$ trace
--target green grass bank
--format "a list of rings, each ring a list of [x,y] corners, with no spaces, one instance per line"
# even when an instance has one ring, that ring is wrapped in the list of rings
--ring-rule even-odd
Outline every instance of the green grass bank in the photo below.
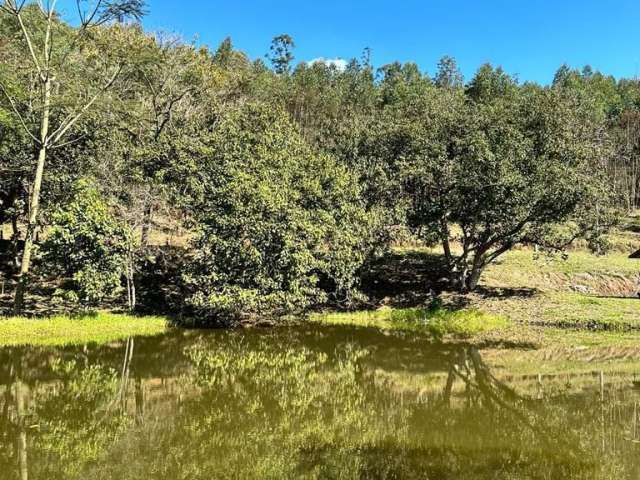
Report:
[[[426,333],[438,338],[449,335],[460,337],[469,337],[483,333],[502,330],[509,326],[509,321],[503,316],[486,313],[474,309],[453,311],[439,308],[434,310],[422,308],[412,308],[396,309],[387,307],[372,311],[361,311],[342,313],[318,313],[310,316],[310,321],[327,325],[347,325],[371,328],[376,328],[387,331],[405,331]]]
[[[84,315],[64,316],[56,316],[39,319],[16,317],[0,317],[0,346],[18,346],[22,345],[43,346],[57,346],[99,343],[106,343],[130,337],[152,336],[164,333],[169,327],[169,320],[163,317],[149,316],[142,317],[104,312],[97,312]]]

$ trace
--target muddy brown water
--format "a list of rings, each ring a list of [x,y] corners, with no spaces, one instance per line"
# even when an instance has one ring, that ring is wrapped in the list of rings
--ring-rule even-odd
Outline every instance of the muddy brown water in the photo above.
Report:
[[[597,375],[572,384],[509,374],[508,367],[497,374],[483,360],[482,353],[471,347],[436,345],[414,334],[384,333],[370,329],[311,326],[265,330],[221,331],[176,331],[153,338],[138,338],[112,344],[57,348],[0,348],[0,479],[342,479],[640,479],[640,393],[629,376],[601,385]]]

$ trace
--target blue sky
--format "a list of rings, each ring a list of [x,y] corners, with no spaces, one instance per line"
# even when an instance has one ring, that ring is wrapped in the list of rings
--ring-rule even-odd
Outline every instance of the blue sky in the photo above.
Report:
[[[308,61],[318,57],[333,58],[359,57],[365,47],[371,47],[373,63],[378,66],[394,60],[415,61],[423,70],[433,73],[439,58],[446,54],[456,57],[467,79],[483,62],[498,64],[521,79],[548,83],[559,65],[565,62],[573,66],[588,65],[617,77],[639,75],[640,47],[640,0],[341,0],[243,0],[227,1],[205,0],[148,0],[149,15],[143,20],[147,29],[173,32],[215,47],[225,36],[232,36],[235,46],[255,58],[264,57],[273,36],[288,32],[296,41],[296,59]]]

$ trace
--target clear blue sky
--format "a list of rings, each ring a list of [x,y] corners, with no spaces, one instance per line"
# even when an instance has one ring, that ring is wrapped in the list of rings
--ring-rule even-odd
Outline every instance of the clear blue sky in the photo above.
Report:
[[[374,65],[379,66],[394,60],[415,61],[424,70],[433,73],[439,58],[446,54],[456,57],[467,79],[483,62],[498,64],[521,79],[549,83],[556,69],[563,63],[578,67],[586,64],[617,77],[638,75],[640,59],[640,0],[331,0],[243,0],[227,1],[205,0],[148,0],[149,14],[144,22],[147,29],[170,31],[215,47],[225,36],[231,36],[236,47],[248,53],[253,58],[264,57],[273,36],[288,32],[296,42],[296,59],[307,61],[318,57],[335,58],[359,57],[365,47],[371,47]]]

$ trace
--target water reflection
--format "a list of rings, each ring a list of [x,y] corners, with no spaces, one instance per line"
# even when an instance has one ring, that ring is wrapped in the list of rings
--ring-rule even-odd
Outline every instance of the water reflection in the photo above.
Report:
[[[139,339],[98,347],[0,350],[1,417],[0,422],[0,478],[12,479],[265,478],[462,479],[509,478],[640,479],[640,397],[629,382],[601,387],[598,377],[582,379],[580,386],[547,387],[551,380],[497,377],[473,347],[428,346],[423,339],[345,328],[308,328],[266,331],[177,333],[152,339]]]

